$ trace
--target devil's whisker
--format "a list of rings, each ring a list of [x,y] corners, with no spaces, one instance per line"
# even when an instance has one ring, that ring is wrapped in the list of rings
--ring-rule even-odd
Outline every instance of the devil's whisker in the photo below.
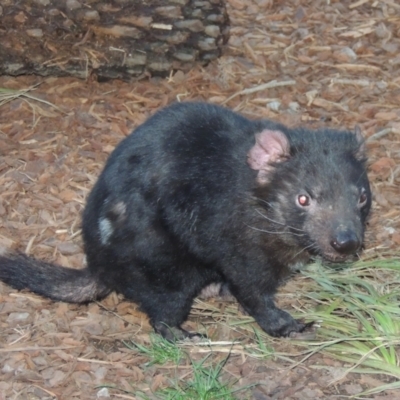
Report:
[[[304,230],[302,229],[297,228],[286,224],[278,221],[276,221],[270,218],[264,214],[258,209],[256,209],[254,210],[264,218],[269,221],[274,223],[278,225],[284,226],[298,231],[304,232]]]
[[[281,231],[271,231],[264,229],[254,227],[250,225],[247,224],[245,225],[254,230],[261,232],[273,234],[287,235],[287,234],[295,236],[305,236],[305,234],[299,234],[288,231],[283,230]]]

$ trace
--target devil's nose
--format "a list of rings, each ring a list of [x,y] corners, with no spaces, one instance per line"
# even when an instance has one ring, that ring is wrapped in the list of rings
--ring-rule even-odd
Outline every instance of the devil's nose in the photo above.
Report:
[[[337,233],[335,237],[331,241],[331,245],[338,253],[345,254],[351,254],[356,252],[359,248],[361,244],[360,240],[355,232],[347,230],[348,231],[342,231]]]

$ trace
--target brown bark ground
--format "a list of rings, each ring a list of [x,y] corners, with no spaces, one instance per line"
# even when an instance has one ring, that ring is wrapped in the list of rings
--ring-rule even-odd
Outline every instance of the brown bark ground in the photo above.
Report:
[[[18,247],[38,257],[50,259],[71,267],[81,267],[83,260],[79,230],[80,216],[86,197],[107,157],[117,143],[155,110],[175,100],[205,100],[226,105],[250,116],[272,118],[288,124],[326,125],[351,128],[358,123],[368,138],[369,172],[374,192],[373,214],[368,231],[366,255],[398,249],[400,244],[399,158],[400,154],[400,10],[397,2],[389,0],[351,2],[347,1],[291,0],[275,3],[269,0],[229,0],[229,11],[233,26],[227,54],[206,68],[197,68],[187,73],[179,72],[167,79],[158,78],[129,84],[118,81],[100,83],[69,78],[0,77],[0,88],[22,89],[41,84],[23,96],[0,106],[0,242],[4,245]],[[113,294],[101,303],[82,306],[52,302],[27,292],[17,292],[0,283],[0,399],[95,399],[100,390],[97,385],[110,384],[118,389],[109,389],[112,398],[136,399],[139,389],[151,397],[151,391],[167,385],[178,376],[188,380],[189,369],[184,365],[144,366],[146,359],[124,346],[122,340],[148,341],[150,329],[145,317],[132,305]],[[289,370],[289,359],[299,360],[297,347],[289,340],[271,340],[264,344],[288,355],[286,359],[255,360],[245,350],[235,350],[224,368],[224,377],[238,379],[237,386],[258,382],[259,387],[237,394],[238,398],[259,399],[332,399],[353,394],[386,382],[387,378],[351,373],[336,382],[338,368],[345,364],[320,354]],[[243,337],[240,326],[231,326],[232,322],[247,319],[238,312],[236,304],[213,301],[205,304],[197,302],[188,328],[204,327],[214,340],[229,340],[240,338],[249,346],[254,344],[254,337]],[[290,311],[300,307],[305,296],[301,280],[295,279],[284,287],[278,303]],[[216,360],[223,360],[230,348],[222,347],[212,353]],[[194,346],[190,351],[193,360],[204,358],[203,350]],[[387,399],[399,398],[399,393],[387,391],[374,398]]]

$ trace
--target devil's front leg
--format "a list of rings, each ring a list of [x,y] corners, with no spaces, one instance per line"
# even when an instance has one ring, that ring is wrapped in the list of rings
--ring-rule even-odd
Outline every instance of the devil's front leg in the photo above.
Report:
[[[294,319],[289,313],[277,307],[274,302],[272,296],[266,295],[261,296],[260,302],[259,300],[257,305],[255,299],[250,299],[248,298],[244,299],[239,295],[238,297],[239,301],[249,314],[253,316],[262,329],[270,335],[276,337],[296,337],[300,333],[302,333],[312,327],[313,323],[305,323],[302,321]]]
[[[299,334],[312,328],[313,323],[305,323],[299,320],[294,319],[289,313],[277,307],[274,301],[274,295],[279,284],[279,280],[271,274],[267,274],[252,268],[252,270],[244,272],[243,270],[238,273],[231,274],[228,279],[230,290],[247,313],[251,315],[265,332],[274,337],[290,337],[303,336]]]

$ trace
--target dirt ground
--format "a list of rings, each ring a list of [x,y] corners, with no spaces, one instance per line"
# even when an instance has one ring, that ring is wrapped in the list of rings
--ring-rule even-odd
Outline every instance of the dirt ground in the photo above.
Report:
[[[56,262],[68,267],[79,268],[84,264],[80,233],[80,216],[87,196],[108,156],[116,144],[157,109],[177,100],[204,100],[225,105],[250,117],[271,118],[290,125],[327,126],[352,129],[357,123],[367,138],[369,157],[369,173],[374,193],[373,213],[368,228],[365,255],[382,254],[400,247],[400,166],[400,6],[395,0],[353,1],[292,0],[281,2],[270,0],[229,0],[231,39],[223,57],[205,68],[197,68],[186,74],[178,71],[166,79],[156,78],[129,83],[117,81],[98,83],[94,76],[84,80],[66,78],[0,77],[0,88],[32,90],[0,107],[0,245],[22,250],[36,257]],[[170,385],[173,379],[188,379],[189,363],[148,366],[146,357],[126,347],[122,342],[132,340],[148,344],[151,329],[145,317],[131,304],[114,294],[99,303],[76,305],[52,302],[26,291],[18,292],[0,283],[0,400],[76,399],[117,398],[136,399],[140,391],[151,398],[156,390]],[[287,359],[276,357],[260,360],[239,349],[232,351],[221,376],[237,388],[253,384],[257,385],[236,394],[237,398],[263,400],[270,399],[334,399],[347,397],[394,380],[384,377],[350,373],[337,381],[337,370],[345,364],[318,354],[293,368],[291,360],[299,360],[299,350],[288,339],[272,340],[267,345],[288,355]],[[194,330],[198,325],[204,328],[213,340],[224,342],[241,339],[248,345],[254,344],[254,337],[240,337],[242,332],[229,322],[233,314],[241,315],[235,303],[224,303],[217,299],[197,304],[187,327]],[[299,280],[294,279],[282,289],[278,304],[288,310],[293,311],[292,292],[301,300]],[[213,350],[212,356],[216,362],[224,360],[231,348],[223,344]],[[193,345],[188,351],[194,361],[203,359],[207,351]],[[386,391],[373,398],[386,400],[400,398],[400,392]],[[113,386],[106,390],[101,385]]]

